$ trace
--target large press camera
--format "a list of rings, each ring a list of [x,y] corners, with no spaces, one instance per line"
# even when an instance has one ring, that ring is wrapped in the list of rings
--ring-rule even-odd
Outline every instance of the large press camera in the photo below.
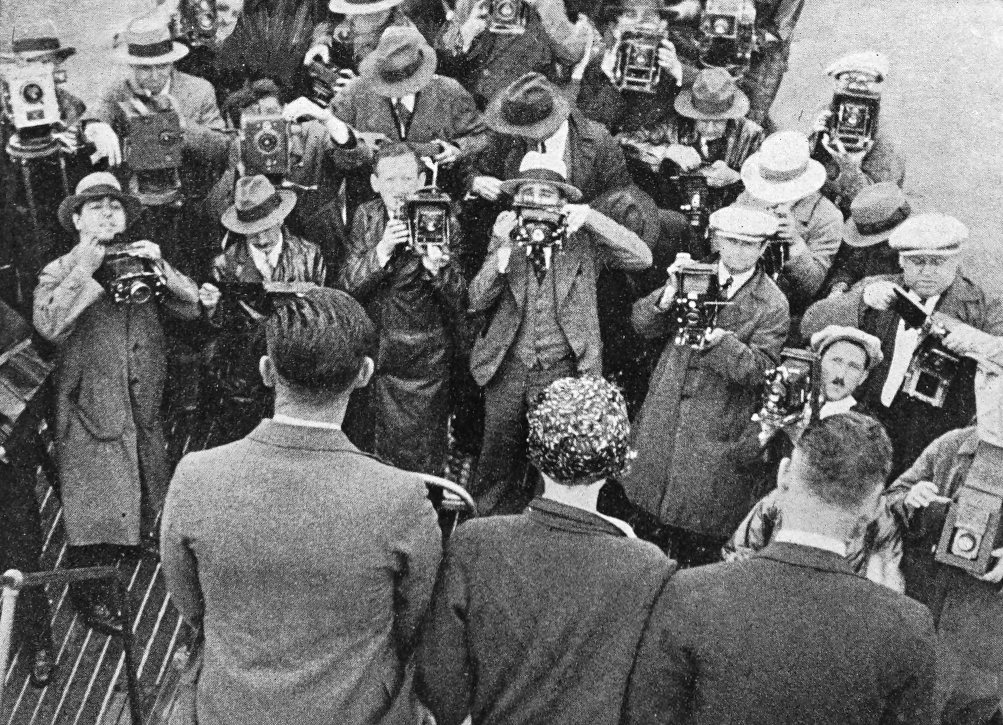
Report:
[[[173,16],[170,24],[172,37],[186,41],[190,46],[195,47],[209,44],[214,41],[219,21],[215,4],[215,0],[180,0],[177,11]]]
[[[61,122],[61,115],[55,85],[65,80],[65,73],[57,71],[53,63],[37,62],[11,63],[0,66],[0,74],[3,80],[3,110],[16,130],[22,133],[36,130],[48,134],[52,127]]]
[[[529,6],[522,0],[490,0],[489,5],[488,31],[495,34],[512,35],[524,34],[529,16]]]
[[[827,131],[831,139],[838,139],[847,151],[856,152],[863,150],[875,137],[880,106],[880,94],[858,89],[845,89],[834,94],[830,109]]]
[[[933,315],[929,315],[902,291],[896,287],[892,309],[900,315],[907,328],[920,328],[920,342],[916,347],[907,369],[901,392],[937,408],[943,408],[949,390],[961,366],[961,358],[943,345],[943,339],[947,334],[947,330],[936,322]]]
[[[132,243],[123,240],[120,234],[113,241],[107,244],[103,263],[94,276],[116,304],[144,304],[152,300],[160,301],[167,290],[167,279],[159,264],[154,260],[137,253]]]
[[[639,28],[623,32],[615,48],[615,63],[613,69],[614,83],[619,90],[654,94],[660,79],[660,66],[658,60],[658,48],[665,34],[649,29]]]
[[[429,247],[436,247],[448,254],[452,234],[451,223],[451,199],[434,185],[421,189],[406,199],[405,212],[411,249],[419,256],[426,255]]]
[[[821,393],[820,357],[811,351],[786,347],[781,353],[781,363],[766,373],[766,380],[760,409],[752,418],[772,428],[782,428],[801,421],[807,424],[816,418],[820,409]]]
[[[754,0],[706,0],[700,19],[700,62],[703,67],[724,67],[734,74],[748,69],[756,44],[756,12]]]
[[[119,103],[127,123],[127,131],[123,144],[123,157],[131,172],[130,189],[147,204],[166,203],[181,188],[180,169],[182,158],[183,134],[178,113],[172,108],[150,108],[137,98]]]
[[[238,137],[241,162],[243,166],[243,175],[262,174],[268,176],[284,176],[290,171],[293,157],[292,150],[294,131],[293,125],[279,115],[242,114],[241,125]]]
[[[728,303],[723,299],[718,278],[718,268],[716,264],[692,262],[688,254],[680,253],[676,258],[675,293],[668,313],[675,329],[674,343],[678,345],[687,345],[695,349],[703,349],[706,343],[706,337],[715,327],[720,308]]]

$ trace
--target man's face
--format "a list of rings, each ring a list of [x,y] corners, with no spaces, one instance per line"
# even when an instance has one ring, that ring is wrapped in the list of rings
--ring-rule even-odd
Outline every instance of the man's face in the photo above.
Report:
[[[912,255],[900,254],[899,258],[902,269],[906,286],[924,299],[942,294],[953,282],[957,275],[960,262],[958,255]]]
[[[621,11],[612,27],[612,34],[615,39],[619,39],[625,31],[638,30],[643,30],[651,32],[664,32],[667,24],[661,18],[657,8],[653,6],[642,6],[626,7]]]
[[[515,203],[520,206],[526,206],[552,208],[553,207],[560,208],[564,206],[565,200],[558,187],[542,181],[526,181],[519,186],[514,199]]]
[[[87,201],[82,205],[77,213],[73,214],[73,222],[81,238],[94,238],[101,242],[110,242],[116,235],[126,230],[126,214],[122,203],[113,197],[101,197],[103,198]]]
[[[170,79],[173,66],[170,62],[165,64],[149,65],[140,65],[132,66],[134,78],[136,85],[145,90],[152,95],[156,95],[162,92]]]
[[[840,401],[853,394],[857,387],[861,386],[867,375],[867,355],[861,346],[846,340],[840,340],[828,346],[821,358],[822,389],[826,400],[832,402]]]
[[[422,187],[424,182],[417,160],[413,156],[407,155],[382,159],[378,162],[375,172],[371,177],[371,184],[373,188],[381,197],[389,213],[394,214],[404,205],[406,198]]]
[[[715,140],[723,137],[726,131],[728,122],[727,120],[696,120],[695,127],[698,134],[705,140]]]
[[[369,35],[374,34],[390,20],[392,9],[377,13],[352,15],[345,18],[354,33],[358,35]]]
[[[217,42],[221,42],[232,34],[234,29],[239,15],[243,8],[244,0],[216,0],[215,5],[218,20],[217,25],[216,38]]]
[[[277,115],[281,114],[283,107],[279,99],[272,96],[266,96],[244,109],[243,113],[263,115]]]
[[[248,243],[263,251],[269,251],[282,240],[281,223],[255,234],[246,235]]]
[[[720,255],[720,260],[724,267],[732,274],[742,274],[754,268],[766,247],[766,242],[736,239],[718,234],[714,234]]]
[[[877,80],[876,76],[862,71],[851,71],[840,74],[835,80],[835,88],[837,92],[854,91],[872,93],[880,93],[881,87],[881,82]]]

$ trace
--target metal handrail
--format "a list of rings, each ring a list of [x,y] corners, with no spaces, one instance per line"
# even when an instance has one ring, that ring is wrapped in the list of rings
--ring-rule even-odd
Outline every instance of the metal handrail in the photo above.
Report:
[[[133,655],[132,614],[124,573],[112,566],[67,569],[55,571],[24,573],[15,569],[7,570],[0,579],[2,587],[2,607],[0,611],[0,709],[2,709],[7,668],[10,656],[12,632],[17,600],[20,592],[23,588],[51,585],[64,586],[71,583],[99,580],[111,580],[114,601],[122,615],[123,625],[121,636],[123,640],[123,651],[125,662],[128,698],[133,725],[142,725],[144,718],[135,663]]]

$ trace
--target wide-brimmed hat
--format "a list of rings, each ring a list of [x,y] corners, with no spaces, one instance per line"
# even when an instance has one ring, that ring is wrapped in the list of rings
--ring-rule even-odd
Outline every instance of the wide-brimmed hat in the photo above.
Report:
[[[889,71],[889,62],[886,56],[876,51],[863,51],[844,56],[833,62],[825,71],[827,75],[837,78],[843,73],[854,72],[866,73],[875,77],[877,81],[883,81]]]
[[[968,227],[954,217],[938,213],[926,213],[911,216],[900,224],[889,237],[889,246],[905,256],[916,255],[937,255],[948,256],[958,254],[969,235]]]
[[[222,225],[233,232],[246,235],[258,233],[282,223],[296,204],[297,198],[292,190],[277,190],[263,174],[238,179],[234,194],[234,204],[223,213],[221,220]]]
[[[803,133],[796,131],[780,131],[764,139],[759,151],[748,157],[741,169],[741,178],[747,191],[754,197],[769,204],[782,204],[797,201],[819,190],[826,180],[826,172],[822,164],[810,158],[809,140]]]
[[[36,18],[27,23],[20,22],[15,24],[13,37],[9,48],[5,48],[0,54],[0,60],[8,62],[20,59],[28,61],[45,58],[51,56],[54,60],[61,61],[75,54],[77,50],[73,47],[62,47],[57,32],[55,24],[50,19],[40,19]]]
[[[530,72],[519,78],[498,94],[489,105],[484,114],[486,126],[499,133],[527,138],[535,141],[542,141],[553,135],[567,119],[571,111],[570,104],[563,94],[540,73]]]
[[[415,93],[426,87],[434,75],[437,65],[436,53],[415,27],[391,26],[384,31],[375,50],[363,59],[359,66],[359,74],[378,95],[389,98],[398,98]]]
[[[850,207],[850,217],[844,224],[843,241],[850,246],[859,248],[872,246],[888,239],[898,225],[905,221],[911,215],[911,207],[902,189],[892,182],[881,182],[864,188],[854,197]]]
[[[866,370],[870,371],[880,364],[883,359],[880,339],[875,336],[852,327],[831,324],[811,336],[811,346],[814,351],[821,356],[830,346],[839,341],[847,341],[862,347],[867,357]]]
[[[124,32],[118,36],[117,41],[120,46],[115,50],[113,57],[117,62],[133,65],[158,65],[176,62],[188,54],[188,48],[179,42],[173,41],[165,20],[162,16],[154,14],[132,20]]]
[[[372,14],[385,11],[398,5],[404,0],[330,0],[329,5],[329,10],[334,13],[348,15]]]
[[[139,216],[143,209],[141,201],[136,197],[124,192],[117,178],[109,172],[94,172],[84,177],[78,184],[73,195],[65,198],[61,203],[57,212],[57,217],[63,228],[72,233],[76,232],[72,218],[73,214],[79,211],[80,207],[88,201],[109,197],[116,199],[123,205],[126,215],[126,225],[129,226]]]
[[[733,77],[723,68],[709,68],[700,71],[691,87],[684,90],[677,95],[674,102],[675,110],[682,116],[697,120],[726,120],[742,118],[748,113],[750,106],[749,98],[738,88]]]
[[[559,188],[569,202],[578,202],[582,196],[581,190],[567,182],[567,168],[565,163],[548,155],[533,151],[525,153],[520,166],[519,176],[502,183],[501,188],[503,193],[514,195],[523,182],[528,180],[543,181]]]

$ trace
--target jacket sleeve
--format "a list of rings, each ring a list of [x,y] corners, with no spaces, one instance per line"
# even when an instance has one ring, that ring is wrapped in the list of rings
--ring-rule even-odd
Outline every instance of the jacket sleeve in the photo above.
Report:
[[[780,513],[776,502],[777,493],[775,488],[757,503],[740,524],[735,532],[724,547],[724,557],[726,561],[744,560],[770,543],[772,537],[780,518]]]
[[[418,696],[431,711],[439,725],[460,725],[467,716],[473,692],[474,680],[467,639],[468,577],[463,564],[467,541],[458,533],[452,540],[437,580],[428,617],[423,628],[416,654],[415,684]]]
[[[189,502],[186,497],[191,488],[188,482],[192,478],[190,461],[187,457],[179,463],[169,488],[162,516],[160,554],[167,588],[175,605],[188,623],[195,628],[201,627],[204,611],[204,600],[198,576],[198,564],[189,544],[189,540],[185,533],[186,507]]]
[[[580,62],[586,50],[589,30],[584,22],[572,23],[568,17],[564,0],[544,0],[535,6],[539,14],[543,30],[554,54],[563,63],[567,65],[574,65]]]
[[[34,293],[33,314],[33,324],[41,336],[51,342],[60,343],[71,334],[80,315],[104,295],[104,290],[88,271],[77,264],[76,254],[73,251],[53,261],[42,270]]]
[[[903,617],[903,623],[913,625],[911,635],[910,640],[893,650],[901,653],[901,661],[910,665],[911,671],[899,679],[900,685],[888,698],[886,708],[880,719],[880,725],[933,725],[940,722],[940,709],[937,703],[937,640],[931,612],[917,603],[909,602],[920,611],[913,617]]]
[[[191,90],[196,96],[197,107],[194,116],[183,130],[183,139],[184,147],[205,158],[222,161],[226,156],[230,140],[225,133],[225,124],[220,113],[212,86],[205,81]]]
[[[664,286],[634,302],[632,309],[631,322],[636,332],[642,336],[649,339],[662,337],[668,334],[671,329],[667,311],[662,310],[657,306],[664,291]]]
[[[164,299],[163,305],[174,316],[182,319],[191,320],[198,319],[201,314],[201,307],[198,294],[198,287],[195,282],[175,269],[165,261],[161,261],[161,267],[167,279],[167,289],[169,293]]]
[[[469,291],[469,305],[472,312],[484,312],[491,308],[499,298],[506,286],[507,275],[499,272],[496,253],[504,242],[502,238],[492,235],[488,251],[481,268],[470,284]],[[512,256],[520,252],[518,248],[512,250]],[[513,261],[510,257],[510,268]]]
[[[364,303],[387,277],[390,273],[391,261],[385,266],[381,265],[377,255],[378,240],[371,240],[372,230],[368,227],[366,214],[360,210],[353,220],[347,257],[339,273],[339,285],[354,297]]]
[[[451,92],[450,113],[451,139],[443,139],[453,141],[460,148],[463,159],[468,159],[477,155],[485,149],[489,140],[489,132],[478,111],[473,97],[457,83],[450,83]]]
[[[894,146],[886,137],[879,135],[870,151],[857,168],[841,168],[839,174],[832,184],[835,193],[843,199],[852,200],[866,186],[882,182],[892,182],[902,187],[905,179],[905,161],[897,152]]]
[[[885,494],[887,507],[904,527],[910,523],[915,511],[905,506],[904,500],[912,487],[921,481],[936,482],[937,463],[947,455],[944,435],[926,447],[913,464],[888,487]],[[950,495],[950,492],[938,491],[942,495]]]
[[[651,266],[653,259],[652,252],[636,233],[621,225],[593,208],[588,216],[587,226],[594,232],[594,237],[599,244],[600,256],[599,263],[610,267],[632,271],[644,270]]]
[[[784,269],[784,275],[791,283],[799,298],[811,300],[819,292],[831,266],[842,240],[843,223],[842,214],[826,199],[821,199],[809,219],[804,241],[808,248],[808,253],[789,260]]]
[[[781,350],[788,335],[790,319],[786,300],[781,299],[763,312],[760,323],[753,332],[748,344],[742,343],[735,334],[725,334],[717,344],[702,353],[700,363],[716,372],[733,383],[749,388],[754,388],[762,384],[765,372],[779,363]]]

